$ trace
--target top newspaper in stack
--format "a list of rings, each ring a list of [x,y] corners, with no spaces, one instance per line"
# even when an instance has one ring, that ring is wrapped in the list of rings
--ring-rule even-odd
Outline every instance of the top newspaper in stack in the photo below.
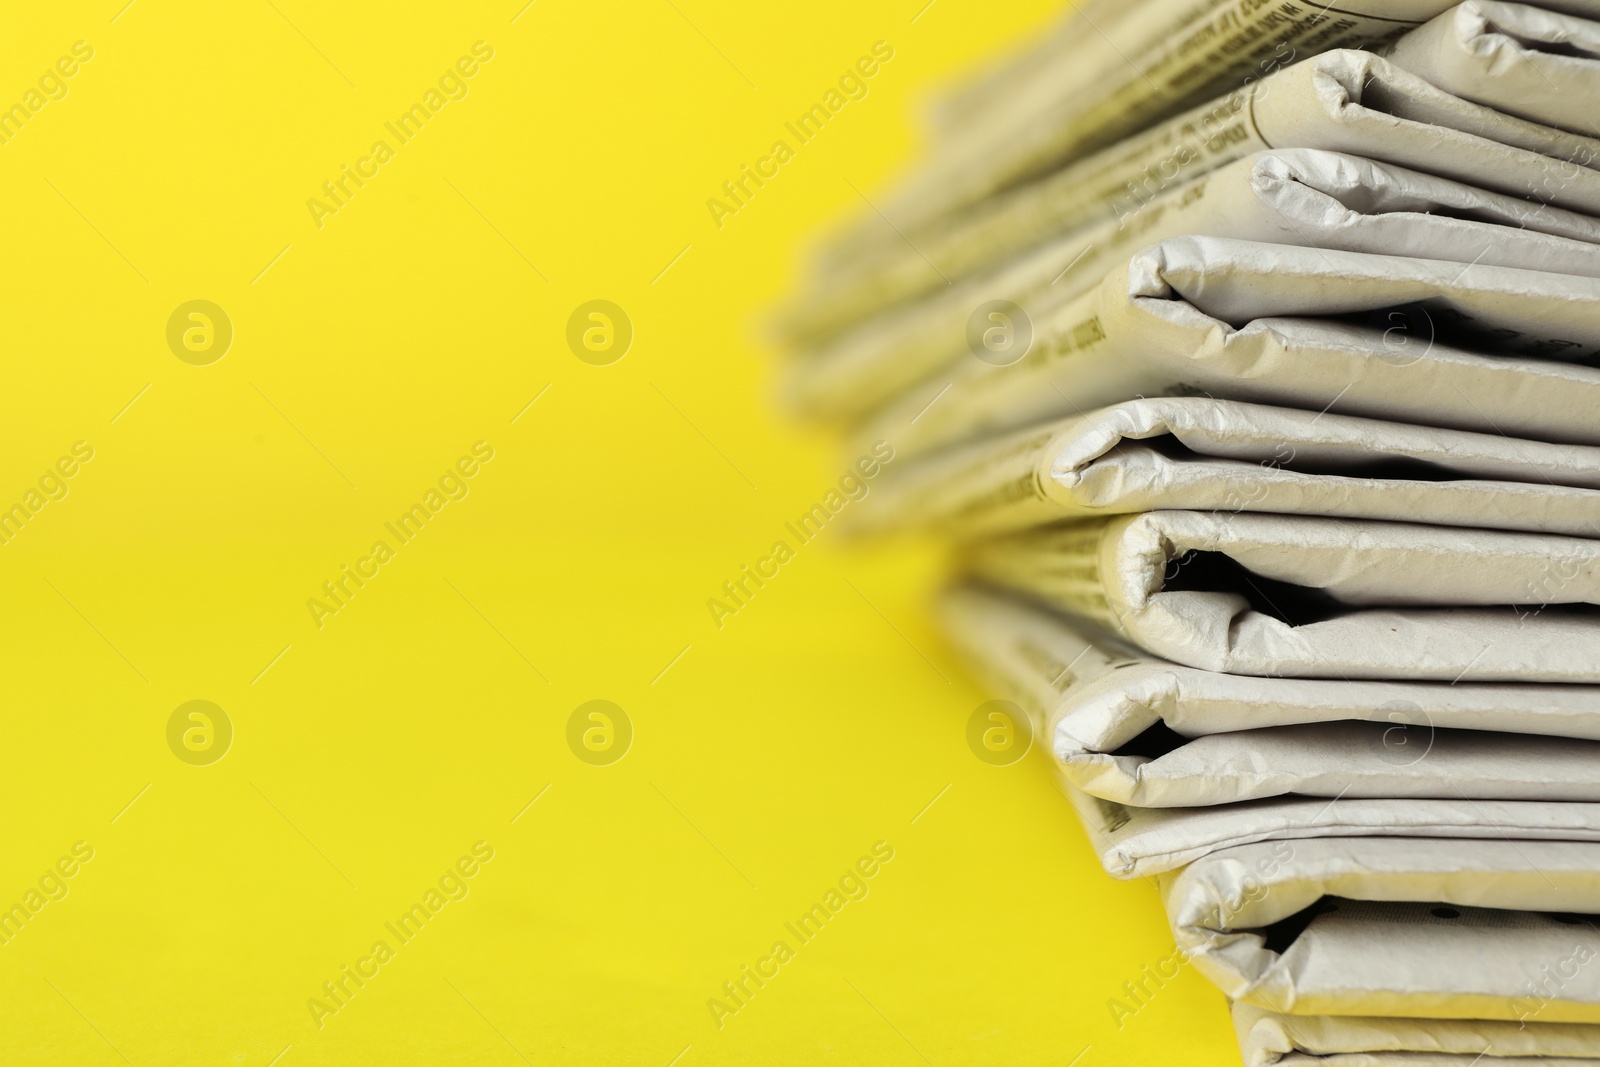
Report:
[[[1278,244],[1387,254],[1402,246],[1414,257],[1589,275],[1600,273],[1600,224],[1595,218],[1347,154],[1308,149],[1282,149],[1250,155],[1154,200],[1131,219],[1056,238],[1020,256],[906,306],[890,310],[821,345],[787,367],[784,384],[787,402],[812,418],[856,419],[908,389],[919,394],[974,358],[993,363],[1013,362],[1030,348],[1025,331],[1039,344],[1051,319],[1136,251],[1161,239],[1195,233]],[[968,326],[975,321],[987,331],[996,321],[978,310],[1004,300],[1016,336],[996,345],[992,334],[970,335]],[[1592,180],[1600,193],[1600,172]]]
[[[1363,47],[1398,36],[1452,6],[1444,0],[1355,0],[1334,12],[1312,3],[1263,0],[1147,0],[1141,2],[1099,2],[1081,5],[1061,31],[1024,60],[977,87],[949,111],[932,152],[910,184],[889,206],[893,217],[914,224],[956,210],[1057,165],[1063,160],[1117,140],[1218,92],[1230,90],[1303,57],[1340,47]],[[842,259],[881,239],[874,227],[839,242],[836,259]]]
[[[1463,39],[1462,15],[1438,2],[1352,3],[1335,10],[1308,3],[1226,2],[1120,4],[1115,21],[1093,7],[1081,11],[1053,48],[1042,51],[1034,77],[1012,76],[962,135],[938,144],[916,187],[884,208],[892,228],[873,215],[857,234],[837,242],[821,256],[811,291],[780,322],[786,336],[810,344],[876,309],[956,278],[961,269],[942,247],[975,223],[999,215],[1031,216],[1036,241],[1086,223],[1116,218],[1143,199],[1256,150],[1273,146],[1338,148],[1431,169],[1481,181],[1480,162],[1449,151],[1437,160],[1430,138],[1386,138],[1414,159],[1397,159],[1348,141],[1374,123],[1350,125],[1349,120],[1391,117],[1438,124],[1447,97],[1497,104],[1537,78],[1564,89],[1576,80],[1544,51],[1585,73],[1594,63],[1570,42],[1585,32],[1535,25],[1539,15],[1517,5],[1495,5],[1496,20],[1514,24],[1492,65],[1451,62],[1439,47],[1396,49],[1398,63],[1353,67],[1353,51],[1321,67],[1306,65],[1317,53],[1389,42],[1436,15],[1452,21],[1454,32],[1428,31],[1455,43]],[[1480,114],[1468,131],[1586,168],[1595,162],[1594,127],[1581,116],[1581,94],[1556,91],[1530,97],[1521,118],[1577,131],[1578,141],[1546,140],[1542,148],[1527,143],[1525,124],[1505,113]],[[1404,74],[1407,61],[1426,74],[1448,67],[1448,91]],[[1600,15],[1600,2],[1581,0],[1551,6],[1575,15]],[[1542,175],[1529,173],[1514,193],[1537,192]],[[1484,42],[1474,38],[1463,51],[1479,54]],[[1339,114],[1355,105],[1378,115]]]

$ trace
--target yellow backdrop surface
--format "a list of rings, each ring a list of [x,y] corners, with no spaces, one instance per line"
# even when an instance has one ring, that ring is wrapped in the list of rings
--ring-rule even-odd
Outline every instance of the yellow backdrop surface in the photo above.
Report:
[[[1152,885],[1105,878],[1038,753],[1005,768],[979,762],[964,740],[968,715],[991,695],[964,678],[927,621],[940,561],[924,546],[849,549],[828,531],[802,545],[785,528],[837,484],[850,457],[773,413],[771,352],[760,327],[815,235],[879,197],[916,150],[914,115],[936,86],[1049,24],[1056,4],[838,0],[785,7],[718,0],[337,5],[294,0],[103,0],[10,8],[0,56],[0,192],[5,198],[0,564],[5,704],[0,946],[0,1060],[8,1064],[906,1064],[1233,1064],[1223,999],[1190,969],[1156,980],[1172,949]],[[821,133],[801,144],[785,129],[877,46],[880,63]],[[707,604],[784,540],[794,553],[735,613],[715,617]],[[597,299],[623,310],[592,343],[621,359],[582,361],[567,340],[573,311]],[[790,158],[731,215],[706,204],[783,140]],[[832,892],[822,929],[791,927]]]

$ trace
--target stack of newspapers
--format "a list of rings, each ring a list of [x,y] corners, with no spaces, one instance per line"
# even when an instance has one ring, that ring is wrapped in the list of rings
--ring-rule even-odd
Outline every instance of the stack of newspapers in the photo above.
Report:
[[[1600,1063],[1600,20],[1600,0],[1524,4],[1419,0],[1089,0],[1045,40],[982,77],[936,110],[928,159],[822,251],[804,290],[783,313],[785,402],[895,456],[847,520],[860,532],[936,531],[959,544],[963,575],[939,602],[944,629],[1001,696],[1027,712],[1110,875],[1157,878],[1178,949],[1165,977],[1190,964],[1226,994],[1248,1065]],[[1145,973],[1105,996],[1133,1013],[1161,982]]]

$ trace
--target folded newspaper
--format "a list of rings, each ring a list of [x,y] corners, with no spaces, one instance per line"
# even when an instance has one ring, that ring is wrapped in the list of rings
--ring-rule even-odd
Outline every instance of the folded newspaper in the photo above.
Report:
[[[1600,81],[1600,23],[1522,4],[1479,0],[1467,0],[1391,45],[1384,53],[1390,61],[1418,75],[1434,86],[1497,110],[1590,136],[1600,135],[1596,127],[1595,88]]]
[[[818,418],[855,419],[929,376],[973,355],[992,363],[1022,354],[1019,342],[973,346],[966,332],[975,310],[1004,300],[1024,332],[1089,290],[1138,249],[1160,239],[1194,233],[1279,244],[1381,254],[1400,252],[1419,258],[1600,277],[1600,220],[1342,153],[1297,149],[1254,154],[1164,193],[1130,219],[1113,220],[1051,240],[1031,252],[874,317],[787,364],[783,392],[786,403],[799,413]]]
[[[1600,537],[1600,447],[1555,444],[1197,397],[1135,400],[935,455],[889,473],[845,520],[853,531],[878,533],[928,526],[962,538],[1054,522],[1158,509],[1255,512],[1390,520]]]
[[[1379,1016],[1321,1016],[1289,1015],[1235,1002],[1233,1020],[1246,1067],[1375,1067],[1379,1064],[1396,1064],[1405,1067],[1533,1067],[1593,1067],[1600,1058],[1600,1025],[1530,1021],[1399,1018]],[[1529,1001],[1537,1005],[1538,992]]]
[[[1155,659],[1096,629],[991,592],[964,587],[947,593],[940,604],[945,631],[980,676],[1023,713],[1071,786],[1101,800],[1137,807],[1205,806],[1291,794],[1342,798],[1543,799],[1600,801],[1600,688],[1577,686],[1442,684],[1263,678],[1206,672]]]
[[[1600,683],[1600,540],[1381,522],[1251,514],[1156,511],[1042,528],[979,543],[969,553],[973,574],[1103,625],[1148,652],[1199,669],[1261,676],[1503,682]]]
[[[1164,744],[1157,737],[1114,754],[1058,751],[1070,780],[1095,796],[1129,805],[1172,807],[1217,804],[1284,795],[1349,798],[1447,798],[1600,801],[1600,742],[1437,728],[1411,719],[1407,709],[1395,709],[1390,722],[1338,722],[1239,731]]]
[[[1254,85],[1031,183],[919,229],[898,225],[871,253],[859,249],[838,262],[827,262],[808,293],[779,323],[790,338],[806,342],[831,335],[877,310],[949,284],[952,280],[1070,230],[1101,222],[1128,222],[1158,194],[1261,150],[1307,148],[1343,152],[1590,215],[1600,213],[1600,133],[1575,134],[1501,113],[1447,93],[1371,52],[1330,52],[1287,68]],[[1600,93],[1585,98],[1591,108]]]
[[[1600,279],[1558,273],[1197,236],[1164,239],[1132,257],[1092,290],[1033,327],[1032,348],[1015,361],[996,366],[973,358],[907,394],[862,426],[862,436],[892,441],[901,456],[1142,396],[1197,394],[1551,441],[1600,443],[1600,371],[1590,364],[1600,361]]]
[[[915,220],[958,208],[1054,166],[1084,149],[1110,142],[1216,94],[1231,91],[1301,57],[1336,48],[1369,46],[1389,40],[1448,9],[1450,0],[1349,0],[1336,11],[1311,3],[1262,3],[1257,0],[1168,0],[1099,0],[1078,5],[1061,33],[946,106],[940,127],[943,136],[912,186],[892,203],[895,217]]]
[[[906,226],[954,210],[1051,169],[1089,149],[1126,136],[1212,96],[1246,86],[1293,62],[1330,49],[1377,47],[1450,10],[1451,0],[1346,0],[1336,8],[1309,2],[1263,2],[1256,0],[1089,0],[1077,5],[1060,30],[950,99],[939,110],[934,149],[909,187],[890,202],[890,215]],[[1547,0],[1541,7],[1580,16],[1600,17],[1595,0]],[[840,242],[841,251],[865,242],[859,233]]]
[[[1275,1012],[1314,1015],[1475,1019],[1591,1024],[1600,1022],[1600,967],[1587,965],[1600,956],[1600,930],[1591,911],[1600,892],[1600,845],[1589,841],[1531,841],[1508,835],[1501,840],[1449,841],[1396,837],[1316,838],[1257,843],[1212,853],[1160,882],[1178,950],[1231,999]]]
[[[1600,842],[1600,804],[1586,801],[1544,801],[1449,798],[1298,797],[1293,795],[1217,805],[1180,808],[1135,807],[1098,798],[1079,790],[1058,773],[1057,785],[1078,813],[1101,865],[1113,878],[1132,879],[1177,871],[1212,853],[1241,845],[1305,838],[1382,837],[1446,840],[1446,853],[1463,840]]]

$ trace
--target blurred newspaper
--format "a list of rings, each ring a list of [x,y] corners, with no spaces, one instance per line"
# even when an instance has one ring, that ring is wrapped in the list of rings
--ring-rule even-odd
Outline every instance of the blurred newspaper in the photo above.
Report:
[[[1419,258],[1600,277],[1600,219],[1341,153],[1291,148],[1251,155],[1160,195],[1134,215],[1070,233],[919,300],[885,311],[786,365],[783,400],[795,411],[813,418],[854,419],[880,406],[897,392],[971,357],[1002,361],[1021,350],[975,346],[967,334],[969,320],[979,306],[1002,300],[1014,306],[1012,313],[1040,323],[1090,289],[1137,250],[1160,239],[1193,233],[1272,243],[1380,254],[1400,252]]]
[[[1128,222],[1159,194],[1261,150],[1305,148],[1343,152],[1575,211],[1600,215],[1600,135],[1568,132],[1486,108],[1438,88],[1373,53],[1338,50],[1289,66],[1259,83],[1080,160],[1044,178],[918,227],[899,222],[872,246],[850,249],[820,263],[808,293],[780,320],[785,334],[808,343],[835,333],[868,314],[935,289],[1039,243],[1092,224]],[[1600,94],[1592,91],[1581,99],[1593,110]]]
[[[1032,344],[997,363],[972,358],[907,393],[861,426],[859,437],[892,441],[902,456],[1143,396],[1202,395],[1544,440],[1600,444],[1600,424],[1594,417],[1600,389],[1600,287],[1591,276],[1201,236],[1167,238],[1135,254],[1096,287],[1032,326]]]
[[[1314,3],[1264,0],[1099,0],[1079,5],[1058,33],[951,101],[943,110],[932,152],[910,184],[890,204],[895,217],[912,222],[954,210],[1060,164],[1062,160],[1114,141],[1216,94],[1237,89],[1297,59],[1336,48],[1368,46],[1390,40],[1451,7],[1448,0],[1348,0],[1337,13]]]
[[[934,455],[893,471],[847,519],[852,531],[876,533],[931,526],[958,537],[993,534],[1047,523],[1156,509],[1265,512],[1418,522],[1600,537],[1600,447],[1556,444],[1198,397],[1135,400]]]

